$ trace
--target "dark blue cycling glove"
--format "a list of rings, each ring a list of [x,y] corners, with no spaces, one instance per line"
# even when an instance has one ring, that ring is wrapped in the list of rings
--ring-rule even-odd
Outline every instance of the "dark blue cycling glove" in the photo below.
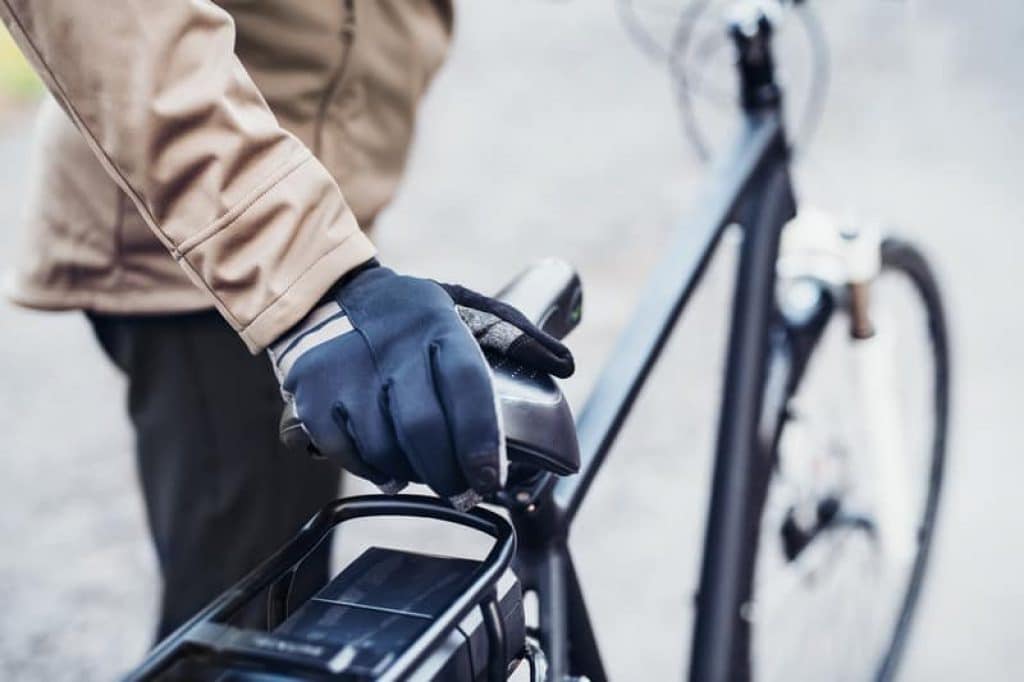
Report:
[[[286,401],[297,419],[293,424],[318,452],[392,493],[410,481],[425,483],[459,508],[469,508],[502,485],[505,471],[504,439],[490,371],[480,346],[540,370],[567,377],[573,370],[571,353],[560,343],[538,329],[514,309],[463,288],[401,275],[372,262],[345,278],[324,301],[291,332],[273,344],[270,350]]]

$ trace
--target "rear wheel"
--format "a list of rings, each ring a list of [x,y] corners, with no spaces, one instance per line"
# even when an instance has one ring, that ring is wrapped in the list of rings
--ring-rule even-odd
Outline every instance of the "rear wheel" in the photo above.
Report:
[[[881,243],[881,274],[870,284],[868,308],[875,333],[867,339],[854,338],[848,307],[837,306],[816,342],[797,389],[787,402],[787,413],[771,468],[759,490],[758,545],[752,569],[752,596],[744,615],[750,624],[749,663],[754,680],[889,680],[893,675],[903,650],[921,588],[934,531],[945,457],[949,400],[949,355],[944,313],[936,282],[924,257],[909,243],[889,238]]]

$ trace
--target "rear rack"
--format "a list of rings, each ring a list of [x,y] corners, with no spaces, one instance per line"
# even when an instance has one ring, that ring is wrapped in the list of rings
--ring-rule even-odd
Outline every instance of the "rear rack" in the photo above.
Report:
[[[507,680],[506,635],[499,608],[496,585],[514,558],[516,542],[513,528],[504,518],[484,508],[460,513],[435,498],[410,495],[391,496],[371,495],[340,499],[324,507],[302,529],[293,540],[159,644],[139,667],[124,678],[132,682],[155,679],[181,661],[196,658],[218,665],[226,664],[269,673],[299,675],[304,679],[357,680],[343,669],[344,652],[332,646],[314,646],[300,640],[291,641],[274,633],[243,629],[226,624],[229,619],[267,589],[268,629],[276,628],[288,615],[288,599],[293,579],[303,561],[336,526],[357,518],[397,516],[427,518],[463,526],[490,536],[496,541],[486,557],[474,571],[468,587],[402,651],[384,671],[371,679],[384,682],[407,679],[474,608],[480,608],[488,639],[488,682]]]

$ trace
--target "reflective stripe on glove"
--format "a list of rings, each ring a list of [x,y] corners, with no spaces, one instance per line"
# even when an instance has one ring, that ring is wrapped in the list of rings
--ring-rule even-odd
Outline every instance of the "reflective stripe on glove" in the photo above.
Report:
[[[269,349],[286,401],[290,401],[299,427],[318,452],[391,493],[410,481],[422,482],[463,510],[502,486],[506,465],[502,430],[490,370],[476,339],[490,349],[543,371],[571,372],[572,358],[565,347],[530,324],[519,312],[461,288],[445,287],[428,280],[399,275],[373,263],[342,282],[320,307]],[[488,315],[487,324],[477,323],[474,336],[463,321],[472,312]],[[460,301],[462,316],[455,310]]]

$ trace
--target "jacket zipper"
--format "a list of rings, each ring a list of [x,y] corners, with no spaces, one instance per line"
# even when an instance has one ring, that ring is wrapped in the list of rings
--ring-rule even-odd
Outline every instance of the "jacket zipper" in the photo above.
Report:
[[[327,84],[319,104],[314,136],[314,153],[319,157],[322,150],[322,139],[327,113],[331,103],[336,96],[348,66],[352,46],[355,37],[356,23],[356,14],[354,0],[342,0],[342,8],[345,15],[340,34],[342,45],[342,54]]]

